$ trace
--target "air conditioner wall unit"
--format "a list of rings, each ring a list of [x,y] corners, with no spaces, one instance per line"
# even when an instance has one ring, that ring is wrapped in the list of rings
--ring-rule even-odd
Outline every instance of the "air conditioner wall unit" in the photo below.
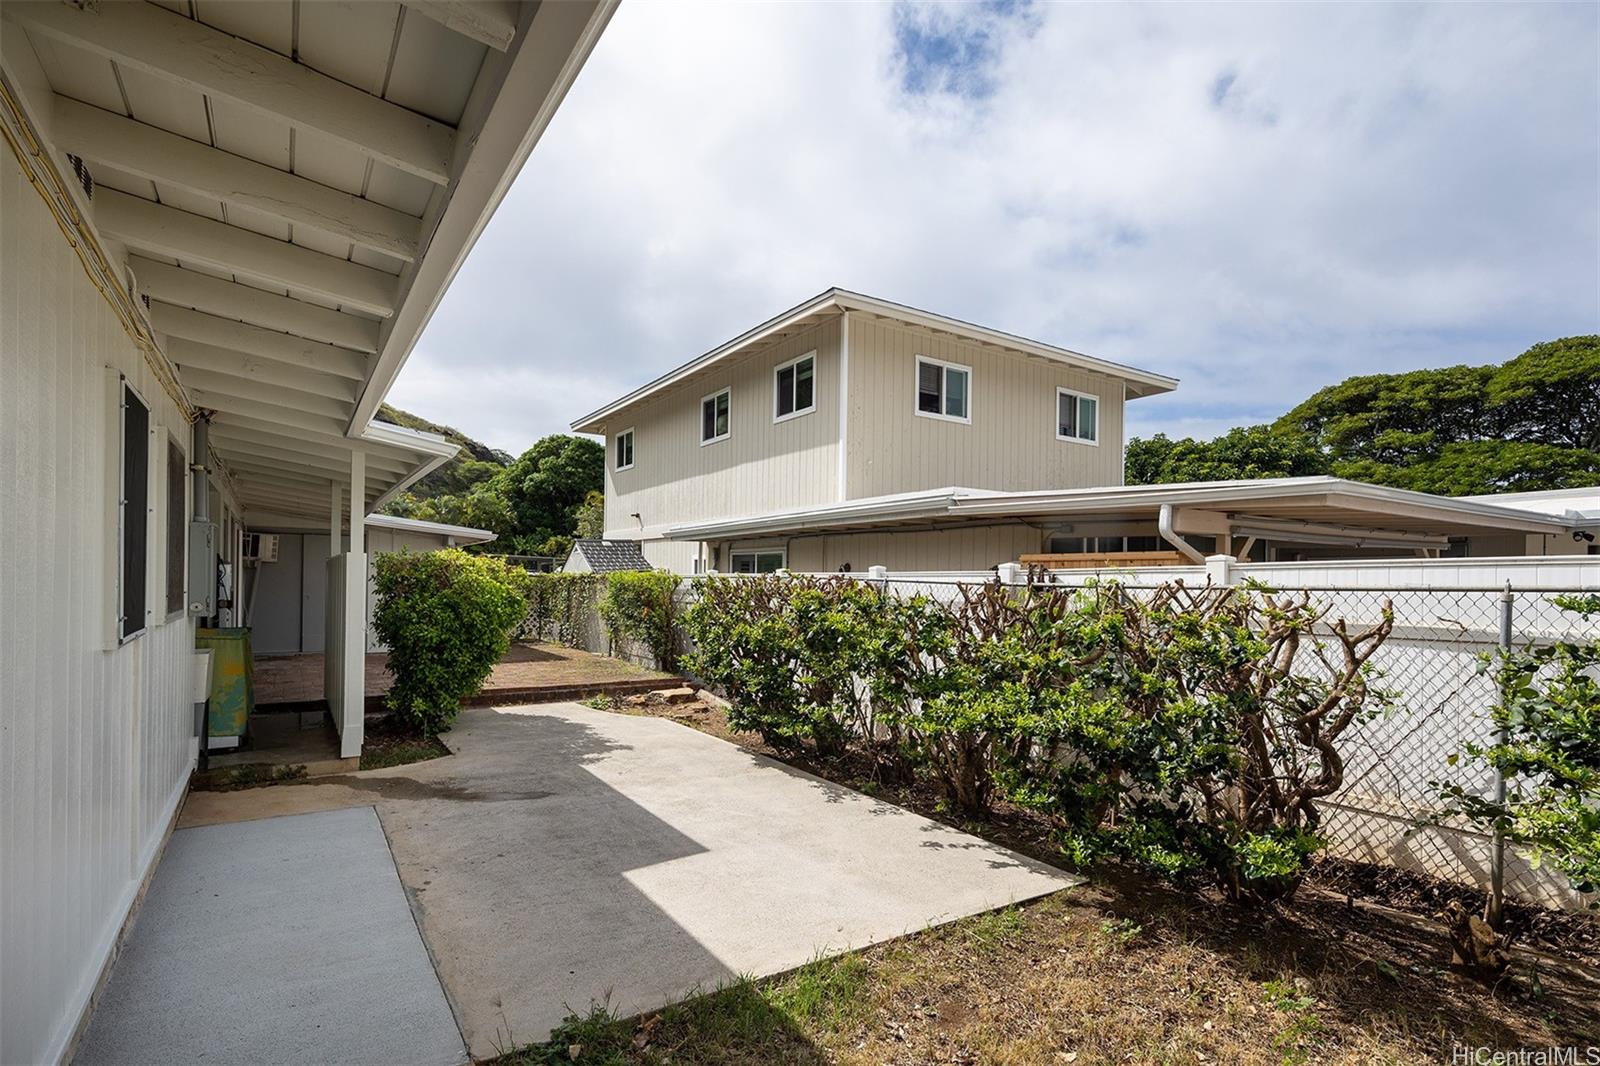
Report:
[[[279,535],[269,533],[245,533],[243,540],[243,556],[246,561],[253,561],[261,563],[272,563],[278,560]]]

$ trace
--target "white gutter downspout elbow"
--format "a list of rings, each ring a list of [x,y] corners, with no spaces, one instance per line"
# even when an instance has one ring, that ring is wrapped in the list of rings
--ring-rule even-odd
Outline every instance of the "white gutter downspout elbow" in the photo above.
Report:
[[[1204,555],[1175,532],[1173,524],[1174,513],[1172,503],[1163,503],[1160,507],[1158,521],[1158,532],[1162,538],[1197,565],[1205,565],[1206,560]]]

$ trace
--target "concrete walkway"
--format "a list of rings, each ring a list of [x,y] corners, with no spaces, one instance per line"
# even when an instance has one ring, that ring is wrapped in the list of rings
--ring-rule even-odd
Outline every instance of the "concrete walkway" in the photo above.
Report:
[[[460,1063],[466,1049],[421,939],[375,811],[368,807],[179,830],[173,835],[74,1061],[79,1065],[169,1063]]]
[[[599,712],[568,703],[533,707],[468,710],[446,739],[457,755],[432,762],[247,792],[195,794],[185,813],[186,824],[356,803],[375,804],[467,1043],[477,1058],[546,1036],[565,1014],[604,1000],[623,1014],[657,1007],[740,976],[779,973],[823,953],[864,946],[948,920],[1052,892],[1075,882],[1058,870],[663,719]]]

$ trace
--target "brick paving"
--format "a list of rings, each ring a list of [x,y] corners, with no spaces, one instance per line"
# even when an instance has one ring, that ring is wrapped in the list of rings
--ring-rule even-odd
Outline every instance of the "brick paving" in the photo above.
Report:
[[[468,702],[538,702],[553,699],[572,699],[578,694],[646,690],[671,680],[673,676],[639,667],[620,660],[552,644],[514,644],[492,671],[479,696]],[[253,661],[256,706],[317,702],[323,699],[324,656],[318,653],[287,656],[258,657]],[[366,655],[365,672],[368,703],[387,692],[392,680],[386,668],[387,655],[381,652]]]

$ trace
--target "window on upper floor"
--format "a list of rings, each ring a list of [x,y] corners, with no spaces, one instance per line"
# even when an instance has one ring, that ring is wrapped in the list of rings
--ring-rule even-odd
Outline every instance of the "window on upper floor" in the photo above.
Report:
[[[731,389],[725,389],[702,398],[701,433],[701,445],[709,444],[728,438],[730,431],[731,397]]]
[[[622,471],[630,469],[634,464],[634,445],[635,431],[631,428],[618,434],[615,439],[614,446],[614,471]]]
[[[1098,444],[1098,397],[1063,388],[1057,388],[1057,439],[1092,444]]]
[[[971,368],[963,365],[945,362],[918,355],[916,362],[916,413],[921,416],[970,423]]]
[[[815,409],[815,353],[813,352],[775,368],[775,393],[774,422],[809,413]]]

